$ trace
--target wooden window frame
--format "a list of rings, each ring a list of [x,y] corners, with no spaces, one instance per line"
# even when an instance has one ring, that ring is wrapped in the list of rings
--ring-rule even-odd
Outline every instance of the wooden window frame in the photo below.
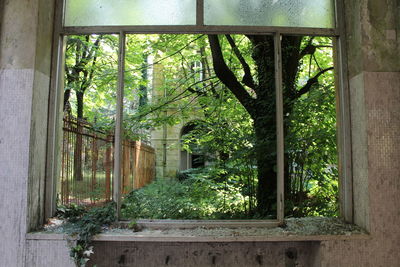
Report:
[[[258,226],[275,226],[284,223],[284,143],[283,120],[282,72],[281,49],[281,41],[282,35],[328,36],[333,38],[335,75],[335,82],[337,95],[336,102],[337,108],[339,171],[339,186],[340,212],[345,221],[353,223],[353,199],[351,153],[351,140],[350,117],[349,95],[346,60],[346,50],[344,38],[343,0],[335,0],[336,28],[273,27],[267,26],[216,26],[204,25],[204,0],[197,0],[196,9],[196,25],[156,26],[115,26],[63,27],[64,0],[57,0],[56,5],[53,50],[53,63],[49,109],[48,147],[46,181],[45,217],[49,218],[54,214],[56,206],[56,188],[58,176],[57,160],[58,156],[57,144],[61,137],[60,132],[63,80],[63,74],[66,36],[71,35],[94,34],[119,34],[117,106],[117,113],[115,133],[115,151],[113,189],[113,199],[117,204],[117,214],[120,214],[121,195],[120,188],[121,173],[120,175],[122,143],[121,145],[123,103],[125,42],[126,34],[251,34],[273,35],[275,47],[275,67],[277,135],[277,220],[238,221],[201,221],[201,225],[227,226],[250,226],[254,224]],[[177,225],[183,225],[181,221],[176,221]],[[192,225],[196,226],[198,222],[192,221]],[[187,225],[191,221],[187,220],[183,224]]]

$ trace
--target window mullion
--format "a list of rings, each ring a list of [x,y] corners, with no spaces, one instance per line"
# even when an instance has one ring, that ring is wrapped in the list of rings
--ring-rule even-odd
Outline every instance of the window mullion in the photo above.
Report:
[[[335,79],[337,110],[337,135],[338,159],[339,181],[340,214],[348,223],[353,223],[353,195],[352,172],[352,162],[351,139],[351,131],[350,102],[349,104],[350,98],[347,80],[347,68],[345,60],[346,57],[344,48],[345,44],[343,38],[336,37],[338,38],[333,38],[334,63],[335,71]]]
[[[121,199],[121,177],[122,155],[122,137],[123,131],[122,127],[123,113],[123,99],[125,62],[125,52],[126,46],[125,37],[125,33],[121,31],[119,35],[119,41],[118,64],[118,79],[117,98],[116,115],[115,138],[115,145],[114,159],[113,182],[113,199],[116,204],[117,216],[119,220],[120,215]]]
[[[45,209],[45,219],[51,217],[55,214],[57,207],[57,194],[58,178],[60,167],[57,160],[61,152],[60,149],[62,141],[62,121],[63,117],[62,112],[62,108],[64,85],[64,69],[65,49],[66,45],[64,35],[61,34],[62,28],[63,3],[59,1],[56,4],[56,14],[54,23],[54,27],[52,67],[52,71],[51,75],[53,78],[51,81],[51,88],[50,93],[48,135],[47,151],[46,174],[45,197],[44,209]]]
[[[284,217],[284,145],[283,104],[282,79],[282,66],[281,43],[282,35],[278,32],[274,34],[274,42],[275,64],[275,77],[276,99],[276,108],[277,148],[277,220],[281,223],[283,223]]]
[[[204,26],[204,0],[197,0],[196,5],[196,26]]]
[[[338,136],[338,140],[339,182],[339,187],[340,209],[341,215],[348,223],[354,223],[353,196],[352,159],[352,152],[350,104],[350,97],[348,79],[346,39],[345,41],[346,32],[344,14],[344,0],[336,0],[336,26],[339,31],[340,35],[333,38],[335,77],[337,96],[337,105],[338,109],[337,116],[338,125],[339,125],[337,132]]]

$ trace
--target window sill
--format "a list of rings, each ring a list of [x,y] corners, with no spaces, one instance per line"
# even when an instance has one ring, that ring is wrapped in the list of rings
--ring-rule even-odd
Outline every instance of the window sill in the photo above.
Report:
[[[113,233],[106,233],[100,234],[94,237],[93,241],[116,242],[186,242],[190,243],[203,242],[216,242],[220,243],[233,242],[295,242],[318,241],[343,240],[366,240],[370,239],[370,234],[336,235],[311,235],[305,236],[298,235],[276,236],[243,236],[239,235],[235,236],[224,236],[220,237],[214,236],[190,236],[183,234],[177,234],[173,235],[169,234],[165,234],[155,230],[145,231],[147,232],[136,233],[129,231],[117,234]],[[28,233],[26,237],[27,240],[41,240],[58,241],[72,239],[65,234],[53,233]]]
[[[185,225],[193,226],[193,222],[201,224],[199,221],[148,220],[144,225],[147,223],[147,228],[137,232],[130,229],[118,228],[109,229],[102,233],[94,237],[93,241],[106,241],[113,242],[117,241],[130,242],[288,242],[342,240],[365,240],[370,239],[370,235],[358,227],[341,222],[338,219],[326,218],[321,219],[307,218],[301,219],[290,219],[286,220],[287,225],[285,228],[269,226],[265,224],[270,224],[275,222],[263,221],[253,221],[254,224],[261,224],[256,227],[244,226],[228,228],[230,221],[224,221],[227,225],[216,228],[215,227],[209,228],[204,225],[196,228],[184,229]],[[60,232],[42,231],[44,232],[28,233],[26,238],[29,240],[66,240],[72,238]],[[158,226],[158,230],[148,226],[153,222]],[[137,220],[137,224],[143,226],[143,222]],[[245,222],[232,221],[238,223],[244,224]],[[180,226],[180,228],[174,228],[174,226]],[[164,226],[170,226],[161,229]]]

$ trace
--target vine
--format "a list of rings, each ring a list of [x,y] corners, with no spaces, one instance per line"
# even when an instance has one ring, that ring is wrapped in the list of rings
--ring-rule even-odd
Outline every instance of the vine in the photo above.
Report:
[[[94,235],[98,234],[106,227],[112,224],[116,220],[115,211],[115,202],[110,202],[104,206],[90,209],[86,209],[81,206],[74,204],[67,206],[59,206],[57,210],[57,217],[67,220],[64,226],[65,232],[77,241],[70,244],[70,257],[73,258],[74,262],[77,267],[84,267],[89,259],[90,255],[94,253],[91,244]]]

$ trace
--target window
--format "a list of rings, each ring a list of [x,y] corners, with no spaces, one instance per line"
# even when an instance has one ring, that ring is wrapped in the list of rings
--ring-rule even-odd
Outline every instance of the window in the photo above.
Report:
[[[101,1],[87,1],[83,7],[78,1],[68,0],[65,3],[65,13],[64,22],[56,36],[61,36],[58,55],[59,66],[63,66],[63,58],[62,45],[65,41],[65,36],[73,34],[93,34],[97,33],[118,34],[118,40],[119,44],[118,55],[114,54],[118,69],[115,79],[118,89],[115,93],[116,97],[115,126],[115,138],[113,180],[113,199],[120,204],[121,192],[121,171],[123,147],[122,133],[123,127],[125,75],[126,61],[126,42],[129,38],[128,33],[162,33],[166,32],[181,33],[251,33],[260,36],[269,36],[268,40],[273,43],[272,55],[274,62],[275,74],[273,78],[276,91],[272,96],[276,97],[276,118],[276,151],[276,171],[277,175],[276,222],[281,223],[284,216],[284,142],[284,118],[286,113],[283,95],[283,76],[287,74],[282,71],[282,54],[287,51],[282,51],[282,42],[286,42],[285,36],[298,35],[314,35],[332,36],[333,44],[337,49],[336,57],[337,76],[339,99],[339,122],[341,126],[339,136],[340,160],[344,160],[346,164],[341,163],[339,172],[344,186],[350,177],[349,166],[346,158],[348,146],[348,134],[345,92],[345,85],[343,77],[344,71],[341,67],[341,50],[340,25],[334,25],[334,1],[323,1],[318,5],[300,5],[296,6],[289,1],[272,1],[267,7],[262,1],[248,2],[237,1],[226,3],[222,1],[185,1],[179,4],[168,1],[157,1],[159,5],[152,7],[147,4],[137,4],[136,8],[124,6],[127,1],[118,1],[111,7]],[[351,188],[343,187],[341,191],[343,212],[348,219],[351,214],[351,208],[347,203],[351,203]],[[161,13],[157,6],[163,7],[167,4],[167,16],[157,16],[157,20],[148,20]],[[56,86],[60,92],[63,82],[59,69]],[[140,10],[142,15],[148,14],[142,18],[137,14],[130,14],[131,10]],[[281,14],[275,18],[267,12],[271,9],[278,10],[275,14]],[[210,37],[214,46],[218,46],[218,37]],[[53,176],[57,171],[57,164],[53,163]],[[217,9],[222,11],[223,16],[216,16]],[[116,12],[121,13],[121,16],[112,16]],[[85,16],[89,12],[94,16]],[[247,21],[247,17],[255,20]],[[314,19],[310,20],[310,13]],[[292,168],[298,168],[293,164]],[[228,78],[225,82],[230,83]],[[49,210],[53,209],[50,204]],[[55,192],[52,187],[50,191]]]
[[[203,154],[199,150],[196,146],[196,144],[193,144],[189,142],[188,145],[191,149],[186,150],[182,148],[184,140],[185,140],[185,135],[191,134],[189,133],[194,130],[196,126],[196,122],[194,122],[186,124],[183,128],[182,127],[180,139],[181,145],[180,170],[182,171],[187,170],[193,168],[200,168],[205,166],[205,159]]]

